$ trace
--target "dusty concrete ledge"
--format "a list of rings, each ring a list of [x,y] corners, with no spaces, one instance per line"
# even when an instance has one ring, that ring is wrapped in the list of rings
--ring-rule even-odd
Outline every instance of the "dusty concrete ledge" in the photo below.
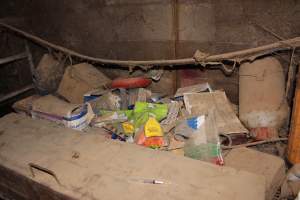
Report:
[[[20,115],[10,114],[0,120],[0,166],[12,170],[16,173],[22,175],[28,180],[34,181],[48,187],[57,192],[76,199],[128,199],[132,200],[149,199],[171,199],[248,200],[263,200],[265,193],[265,181],[264,177],[247,172],[226,167],[221,167],[179,156],[174,155],[168,152],[161,152],[129,144],[114,141],[107,139],[100,134],[98,130],[90,130],[87,135],[73,130],[64,128],[42,120],[37,121]],[[60,181],[61,186],[48,174],[35,170],[35,178],[32,178],[29,168],[28,163],[33,163],[54,172]],[[28,183],[26,187],[19,186],[14,189],[24,197],[32,185]],[[153,179],[162,180],[166,184],[158,185],[142,183],[142,179]],[[2,178],[0,185],[8,184],[10,178]],[[48,200],[55,197],[48,196]]]

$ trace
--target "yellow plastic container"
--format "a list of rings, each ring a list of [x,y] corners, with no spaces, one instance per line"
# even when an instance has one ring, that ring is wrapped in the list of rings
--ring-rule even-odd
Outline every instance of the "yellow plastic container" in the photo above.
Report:
[[[289,140],[288,145],[288,160],[293,164],[300,163],[300,78],[298,78],[297,83],[297,85],[295,93],[293,110],[291,123]]]

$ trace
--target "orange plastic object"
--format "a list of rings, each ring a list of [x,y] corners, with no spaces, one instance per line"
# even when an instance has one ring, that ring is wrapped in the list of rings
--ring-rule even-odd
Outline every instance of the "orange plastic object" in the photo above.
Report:
[[[300,163],[300,78],[298,78],[297,83],[294,100],[294,104],[293,109],[291,124],[290,133],[288,144],[288,160],[293,164]]]
[[[265,140],[269,139],[276,138],[278,137],[278,133],[276,128],[270,127],[257,127],[259,128],[254,128],[250,129],[251,136],[255,138],[257,140]]]
[[[148,147],[155,149],[160,147],[164,145],[164,141],[163,137],[149,137],[147,138],[144,133],[144,131],[142,131],[139,135],[137,140],[136,143],[143,146]]]
[[[149,147],[155,149],[160,147],[164,145],[164,141],[163,137],[158,136],[160,137],[154,136],[156,137],[150,137],[146,138],[146,139],[143,145],[147,147]]]

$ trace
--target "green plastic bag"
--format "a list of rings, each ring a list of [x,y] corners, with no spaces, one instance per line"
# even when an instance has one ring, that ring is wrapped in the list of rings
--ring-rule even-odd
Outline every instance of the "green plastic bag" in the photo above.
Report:
[[[135,109],[134,107],[132,118],[131,118],[135,126],[135,128],[136,130],[146,123],[148,121],[149,117],[153,117],[158,121],[160,121],[167,117],[168,110],[168,106],[165,104],[158,104],[143,102],[136,102],[135,105]]]

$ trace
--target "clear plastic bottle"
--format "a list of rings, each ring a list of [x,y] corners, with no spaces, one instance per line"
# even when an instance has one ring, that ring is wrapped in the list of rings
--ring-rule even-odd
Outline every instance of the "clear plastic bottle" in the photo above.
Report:
[[[209,110],[204,116],[204,120],[200,120],[197,122],[203,122],[200,124],[198,124],[197,128],[194,132],[194,133],[190,135],[189,139],[186,142],[184,148],[184,152],[185,156],[195,159],[196,159],[213,163],[220,165],[222,165],[223,161],[221,153],[220,143],[218,133],[218,129],[217,129],[215,117],[214,110]]]

